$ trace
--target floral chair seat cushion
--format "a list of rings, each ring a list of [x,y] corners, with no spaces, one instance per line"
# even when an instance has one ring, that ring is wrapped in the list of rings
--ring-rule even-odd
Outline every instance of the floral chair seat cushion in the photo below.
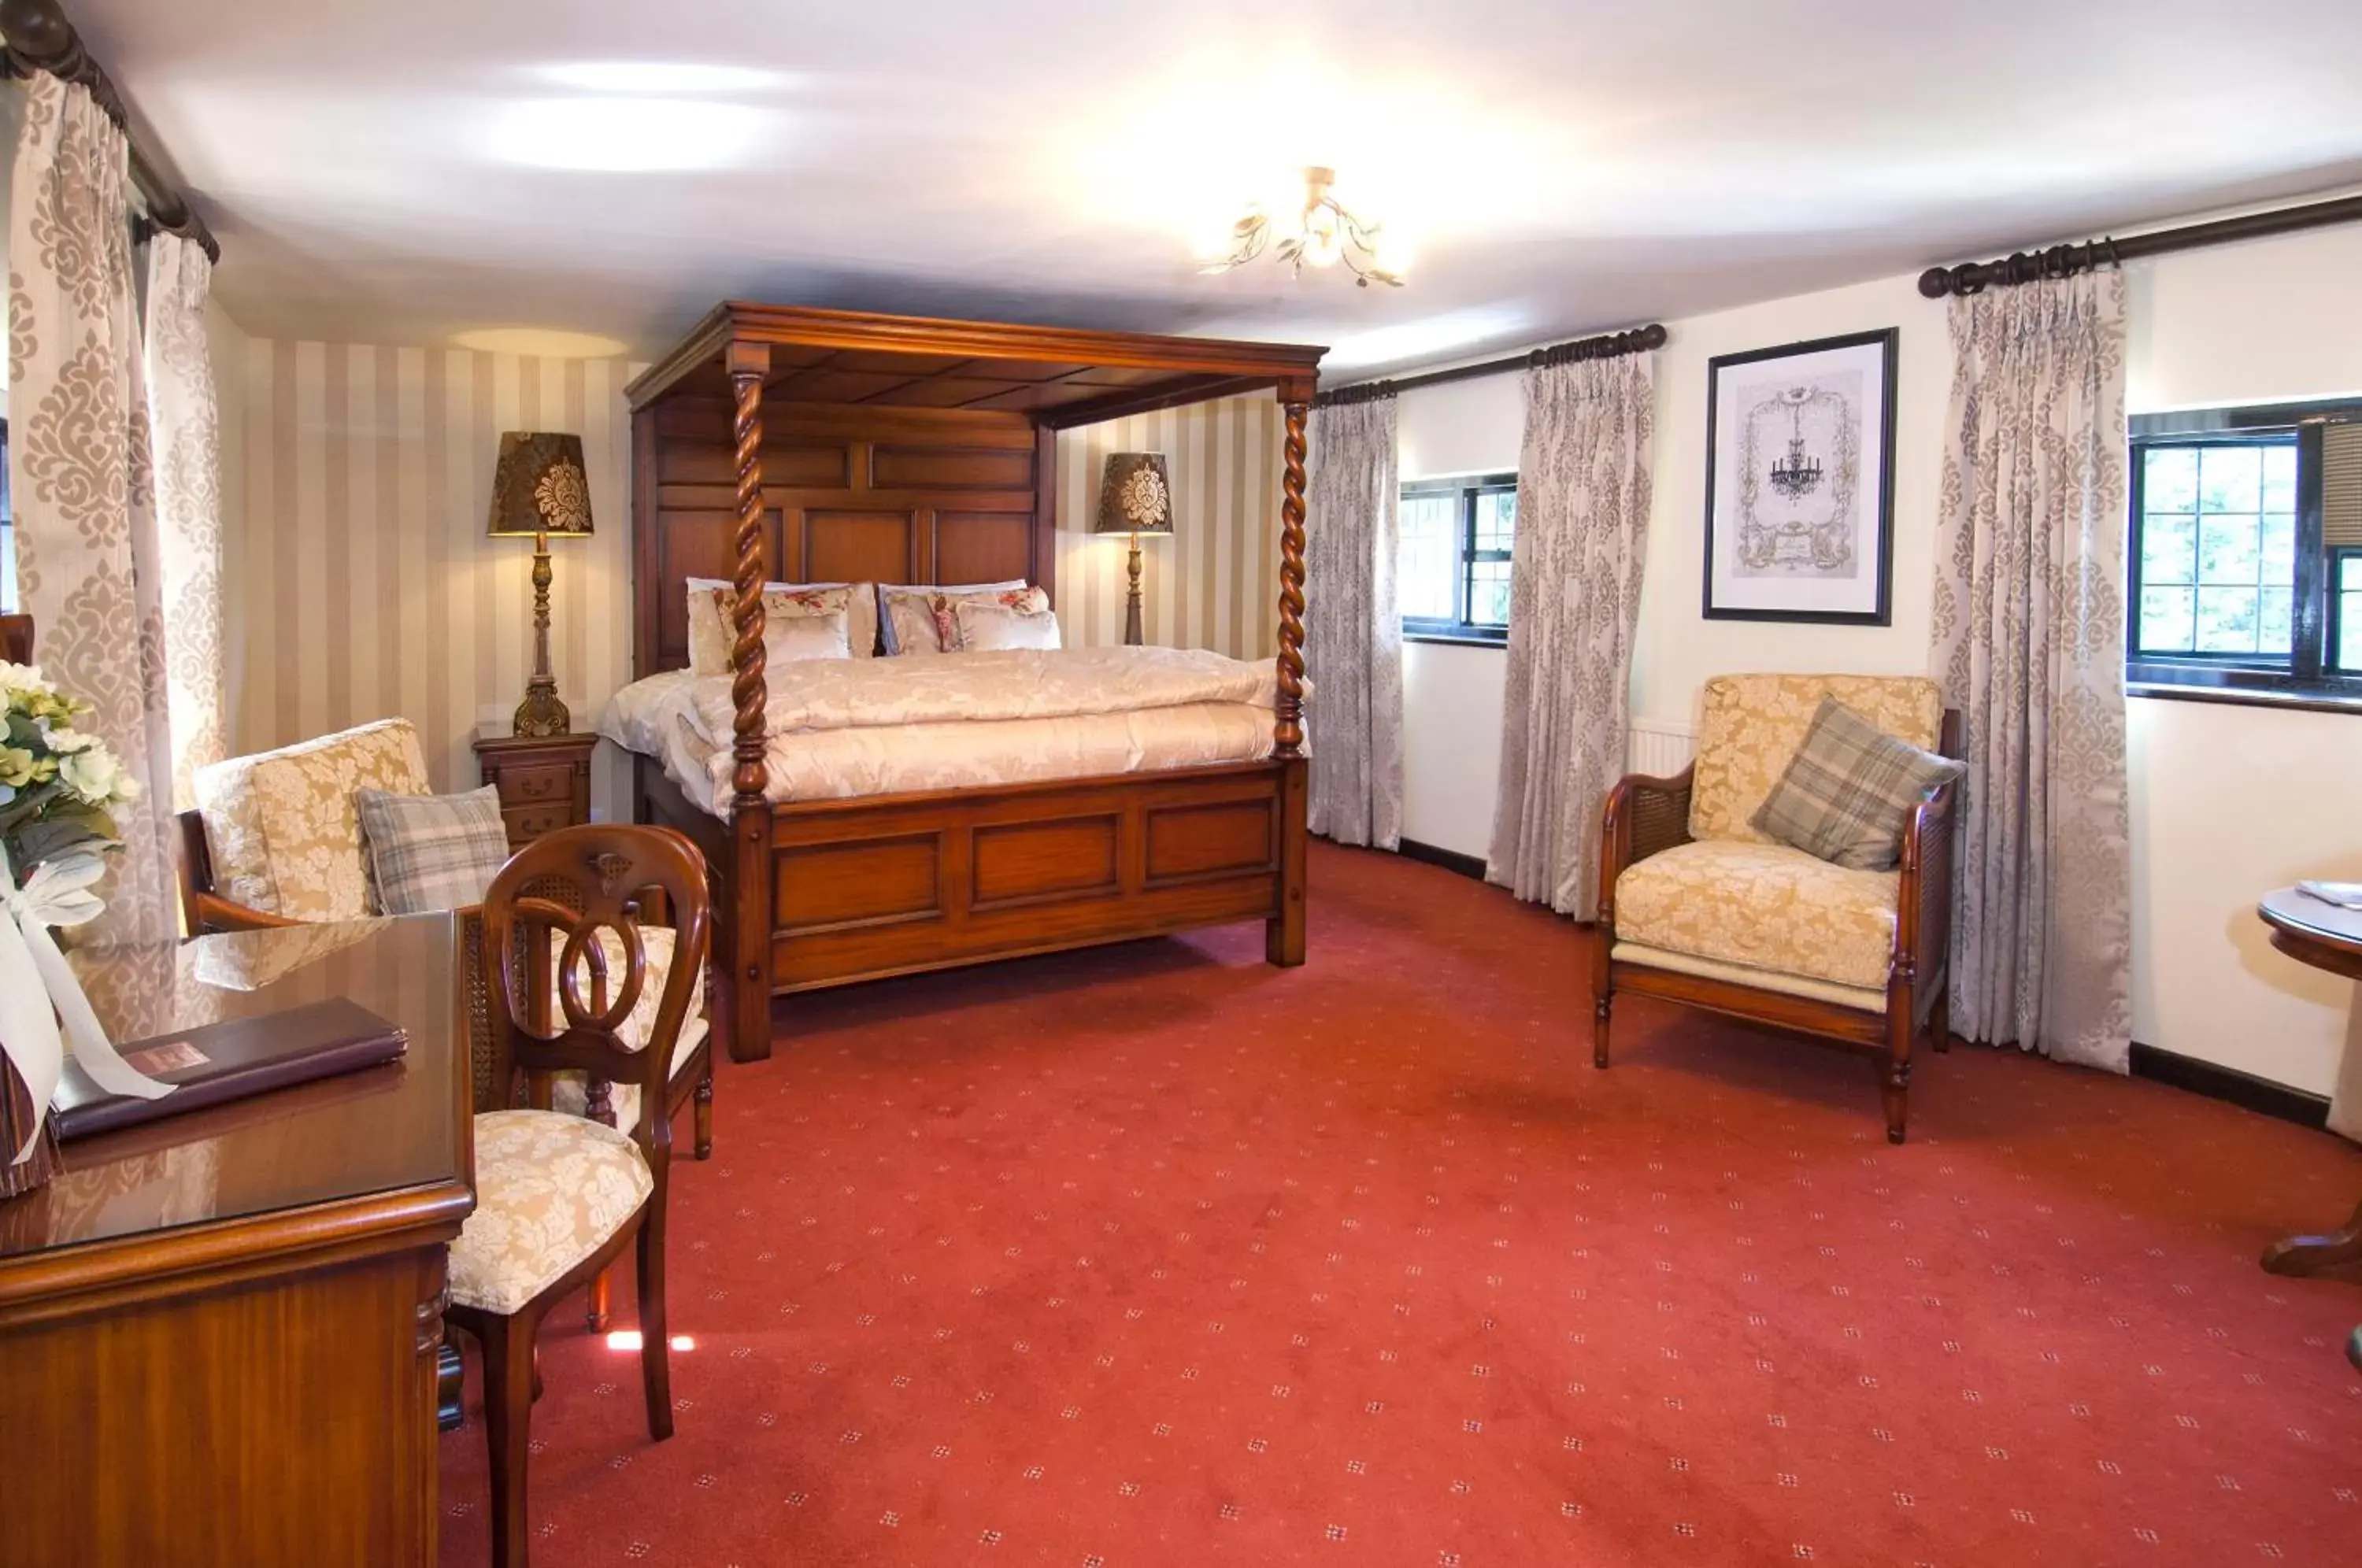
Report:
[[[448,1287],[453,1302],[497,1314],[511,1315],[582,1264],[635,1214],[654,1190],[653,1178],[636,1145],[622,1132],[585,1120],[555,1112],[511,1110],[482,1113],[474,1119],[476,1209],[449,1249]]]
[[[1705,683],[1695,751],[1690,827],[1692,838],[1768,845],[1773,841],[1750,823],[1802,745],[1825,698],[1832,698],[1883,732],[1926,752],[1938,745],[1943,707],[1939,686],[1928,678],[1759,674],[1715,677]]]
[[[406,719],[387,719],[268,753],[224,761],[195,771],[193,795],[204,823],[215,888],[226,899],[266,912],[304,921],[344,921],[379,913],[369,875],[354,793],[362,787],[411,796],[432,790],[416,730]]]
[[[1896,930],[1899,873],[1846,869],[1782,845],[1696,841],[1652,856],[1625,869],[1615,886],[1615,940],[1851,988],[1882,989],[1887,983]]]

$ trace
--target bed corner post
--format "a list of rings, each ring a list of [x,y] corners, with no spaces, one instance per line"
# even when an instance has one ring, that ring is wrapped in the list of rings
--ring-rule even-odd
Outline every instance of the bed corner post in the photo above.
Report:
[[[1273,966],[1296,966],[1305,962],[1307,944],[1306,881],[1308,782],[1302,723],[1307,428],[1311,380],[1284,381],[1277,390],[1285,417],[1277,674],[1274,756],[1279,767],[1279,871],[1276,909],[1266,923],[1266,959]]]
[[[770,362],[769,345],[733,339],[726,348],[726,367],[733,390],[735,479],[733,676],[734,772],[732,819],[734,863],[729,882],[730,917],[716,923],[724,937],[726,984],[723,987],[729,1055],[738,1063],[765,1059],[771,1054],[772,910],[770,861],[773,813],[767,794],[765,612],[762,592],[767,568],[763,547],[762,399]]]

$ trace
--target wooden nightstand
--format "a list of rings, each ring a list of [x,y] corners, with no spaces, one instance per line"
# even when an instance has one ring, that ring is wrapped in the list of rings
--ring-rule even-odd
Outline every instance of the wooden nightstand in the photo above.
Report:
[[[569,734],[547,737],[507,736],[477,739],[473,744],[482,780],[497,788],[512,851],[555,829],[590,822],[590,761],[599,737],[591,734]]]

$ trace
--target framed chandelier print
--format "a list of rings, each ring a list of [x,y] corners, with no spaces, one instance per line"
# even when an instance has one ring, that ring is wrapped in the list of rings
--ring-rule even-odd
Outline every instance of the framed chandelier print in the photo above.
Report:
[[[1708,618],[1887,625],[1891,618],[1892,504],[1897,329],[1891,328],[1713,358],[1709,362],[1707,505],[1704,614]]]

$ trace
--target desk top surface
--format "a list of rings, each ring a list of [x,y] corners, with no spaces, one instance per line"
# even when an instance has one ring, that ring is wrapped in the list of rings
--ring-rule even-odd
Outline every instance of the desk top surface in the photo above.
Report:
[[[143,1243],[211,1222],[299,1218],[317,1234],[352,1220],[351,1209],[372,1204],[388,1218],[418,1206],[386,1202],[387,1195],[447,1196],[469,1181],[468,1051],[455,918],[437,914],[203,937],[185,943],[80,950],[71,959],[111,1038],[126,1043],[235,1017],[261,1017],[333,997],[348,997],[406,1030],[408,1047],[400,1060],[64,1144],[61,1171],[47,1187],[0,1205],[0,1273],[102,1242]]]

